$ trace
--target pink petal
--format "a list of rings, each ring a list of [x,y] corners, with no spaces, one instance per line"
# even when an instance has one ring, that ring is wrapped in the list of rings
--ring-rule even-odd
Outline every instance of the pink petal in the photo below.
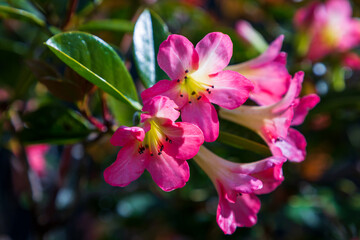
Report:
[[[307,145],[305,137],[299,132],[295,129],[289,128],[288,133],[288,135],[286,139],[281,139],[270,145],[269,144],[270,149],[274,155],[282,155],[286,157],[289,161],[296,162],[300,162],[304,160],[306,155],[306,145]]]
[[[250,94],[250,98],[254,101],[260,105],[270,105],[275,103],[281,100],[283,96],[288,90],[291,77],[287,70],[285,66],[276,62],[272,62],[259,68],[254,69],[248,74],[244,71],[244,76],[254,83],[254,90]]]
[[[180,109],[187,101],[187,94],[186,96],[183,92],[184,96],[180,98],[180,85],[176,81],[162,80],[161,80],[151,87],[147,89],[146,89],[141,93],[141,97],[145,105],[147,101],[149,101],[154,97],[160,95],[165,96],[169,98],[175,102],[178,106]]]
[[[199,57],[197,53],[194,48],[193,44],[185,37],[180,35],[172,34],[161,44],[159,48],[159,52],[157,57],[158,63],[161,69],[165,71],[172,81],[173,80],[182,79],[185,75],[185,70],[196,70],[198,67]]]
[[[249,95],[249,92],[253,90],[253,85],[250,81],[240,74],[236,72],[227,70],[226,71],[222,71],[214,75],[210,75],[213,82],[214,87],[211,91],[211,94],[208,94],[207,97],[211,102],[216,104],[224,108],[230,109],[234,109],[238,107],[244,103],[247,99]]]
[[[152,117],[165,118],[175,121],[179,118],[180,114],[180,112],[176,110],[179,107],[175,104],[176,103],[168,98],[169,97],[163,96],[157,96],[151,99],[152,100],[147,101],[142,110],[144,112],[145,112]]]
[[[234,203],[229,202],[223,195],[222,191],[220,186],[219,195],[219,202],[217,210],[217,222],[219,226],[225,234],[230,234],[234,233],[237,227],[250,227],[254,225],[257,221],[257,214],[260,209],[261,204],[259,199],[257,198],[255,194],[243,194],[240,196],[238,196],[236,202]]]
[[[352,9],[350,4],[348,0],[329,0],[325,2],[326,11],[327,10],[329,14],[330,15],[341,16],[345,18],[350,18],[352,14]]]
[[[112,165],[105,169],[104,174],[104,178],[107,183],[113,186],[118,186],[122,187],[126,186],[133,181],[140,177],[143,172],[145,168],[146,154],[138,154],[138,144],[130,144],[124,146],[119,152],[116,160]]]
[[[258,179],[263,183],[263,187],[259,190],[255,190],[254,193],[259,194],[269,193],[275,189],[284,179],[282,171],[282,166],[286,159],[285,157],[275,156],[277,157],[270,157],[263,160],[252,163],[242,164],[242,167],[250,171],[250,175]]]
[[[225,68],[229,63],[232,56],[233,49],[233,45],[231,40],[229,36],[225,34],[218,32],[213,32],[206,35],[203,39],[199,41],[195,48],[199,56],[199,67],[198,71],[208,75],[217,73]]]
[[[204,95],[199,101],[193,101],[192,103],[188,103],[182,108],[181,113],[182,121],[192,123],[198,126],[202,131],[204,135],[205,142],[212,142],[216,140],[218,136],[219,132],[219,124],[218,117],[216,111],[214,107]]]
[[[294,126],[302,124],[305,118],[309,111],[313,108],[319,103],[320,99],[320,98],[318,95],[314,94],[310,94],[298,99],[298,103],[294,109],[294,116],[292,120],[291,125]]]
[[[46,144],[35,144],[37,145],[32,145],[26,146],[26,148],[25,149],[29,164],[31,168],[38,176],[42,176],[45,174],[46,170],[46,161],[45,154],[49,151],[50,147],[50,145]]]
[[[342,36],[339,41],[338,45],[339,51],[343,52],[355,47],[359,45],[360,43],[360,21],[357,19],[350,19],[343,24],[342,29],[343,33]]]
[[[280,35],[277,39],[273,41],[265,52],[258,57],[254,59],[240,64],[227,67],[228,70],[236,71],[243,75],[254,83],[254,90],[250,94],[251,99],[261,105],[270,105],[279,101],[286,92],[289,86],[289,81],[291,77],[286,68],[286,58],[287,54],[283,52],[280,52],[284,36]]]
[[[256,58],[241,64],[242,67],[256,68],[273,61],[278,58],[282,45],[284,39],[284,35],[281,35],[273,41],[269,46],[268,49],[259,56]]]
[[[311,42],[310,43],[307,55],[306,56],[308,59],[314,62],[319,60],[321,59],[333,51],[334,51],[334,47],[329,45],[327,42],[324,42],[324,37],[320,35],[320,32],[313,37]]]
[[[241,38],[244,41],[248,44],[252,45],[254,48],[261,52],[263,52],[268,46],[262,35],[254,29],[250,23],[244,20],[239,20],[236,24],[235,29],[237,33]]]
[[[290,108],[289,107],[294,105],[294,102],[296,98],[300,94],[303,80],[304,76],[304,72],[300,71],[296,73],[295,74],[292,80],[291,80],[289,88],[286,94],[282,99],[282,100],[275,104],[273,108],[273,112],[281,112],[286,110]]]
[[[280,52],[278,56],[274,59],[274,61],[283,65],[286,66],[287,62],[287,53],[285,52]]]
[[[174,158],[163,151],[161,155],[156,155],[150,159],[146,168],[150,173],[152,177],[155,182],[162,190],[167,191],[171,191],[178,188],[182,188],[188,180],[190,176],[188,162]]]
[[[316,1],[314,2],[309,2],[311,3],[306,6],[307,7],[301,8],[295,13],[294,20],[294,22],[295,26],[299,28],[303,28],[307,27],[312,23],[314,19],[314,15],[315,11],[321,3],[320,3]]]
[[[200,147],[204,141],[204,137],[202,132],[199,127],[190,123],[184,122],[175,123],[162,126],[163,131],[170,141],[166,141],[164,144],[164,151],[169,155],[173,156],[178,159],[185,160],[190,159],[195,156],[198,152]]]
[[[355,53],[347,53],[343,58],[342,62],[344,66],[346,66],[355,70],[360,70],[360,56]]]
[[[130,127],[122,126],[118,128],[113,135],[110,140],[110,143],[115,146],[124,146],[129,143],[131,143],[135,141],[143,141],[144,137],[145,137],[145,133],[143,129],[139,127]]]
[[[263,184],[260,180],[253,176],[246,174],[234,172],[230,172],[229,175],[223,178],[217,180],[223,185],[225,193],[225,196],[229,202],[235,203],[239,194],[248,193],[252,193],[257,190],[259,190],[263,188]]]

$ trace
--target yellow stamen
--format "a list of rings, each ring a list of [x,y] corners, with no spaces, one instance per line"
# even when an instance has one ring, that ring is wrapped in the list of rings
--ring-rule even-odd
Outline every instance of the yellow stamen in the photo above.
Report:
[[[180,96],[184,96],[183,95],[184,92],[188,93],[188,99],[190,104],[192,100],[198,99],[199,101],[204,93],[211,94],[211,89],[215,87],[213,85],[209,83],[210,81],[208,78],[208,76],[202,77],[197,76],[196,72],[195,72],[191,74],[186,74],[183,81],[181,81],[181,92]]]
[[[145,148],[146,148],[149,150],[150,154],[159,154],[162,150],[163,146],[162,142],[164,137],[164,135],[159,124],[155,121],[157,120],[149,120],[149,122],[147,122],[151,125],[151,129],[146,133],[143,143],[145,144]]]

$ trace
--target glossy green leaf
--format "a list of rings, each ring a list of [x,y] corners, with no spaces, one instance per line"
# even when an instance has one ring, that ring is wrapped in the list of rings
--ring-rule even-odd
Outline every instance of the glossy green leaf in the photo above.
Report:
[[[265,156],[271,156],[271,153],[268,147],[264,145],[248,139],[229,133],[220,131],[218,139],[218,141],[237,148],[251,151],[259,154]]]
[[[132,79],[123,62],[113,49],[105,42],[99,38],[93,35],[81,32],[69,32],[58,34],[51,38],[45,43],[60,59],[81,76],[89,81],[113,97],[130,105],[135,109],[140,110],[142,107],[138,100],[136,89]]]
[[[132,22],[125,20],[120,20],[111,19],[107,20],[97,20],[91,21],[80,26],[78,30],[87,31],[103,31],[122,32],[132,32],[134,28],[134,24]]]
[[[157,56],[160,44],[165,40],[166,40],[168,35],[170,34],[167,27],[158,15],[151,11],[146,8],[140,16],[135,25],[133,37],[134,51],[134,57],[136,65],[140,78],[142,82],[146,88],[150,87],[160,80],[164,79],[168,79],[168,77],[160,68],[157,63]]]
[[[91,131],[88,127],[85,120],[73,110],[60,106],[47,105],[34,112],[27,114],[23,118],[26,127],[20,132],[19,136],[20,140],[26,143],[42,143],[65,144],[74,143],[85,139]]]
[[[12,18],[28,22],[35,24],[42,27],[45,26],[45,22],[32,13],[29,12],[24,10],[7,6],[0,6],[0,18]]]

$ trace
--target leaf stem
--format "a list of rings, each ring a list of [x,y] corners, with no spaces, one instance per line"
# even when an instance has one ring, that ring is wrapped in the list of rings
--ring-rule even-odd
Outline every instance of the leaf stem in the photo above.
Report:
[[[239,136],[229,133],[221,131],[219,134],[218,141],[237,148],[242,149],[249,150],[261,155],[266,156],[271,156],[271,153],[268,147],[264,145],[259,143]]]
[[[75,11],[78,4],[78,0],[70,0],[70,4],[69,2],[66,18],[61,28],[64,29],[66,28],[70,21]]]

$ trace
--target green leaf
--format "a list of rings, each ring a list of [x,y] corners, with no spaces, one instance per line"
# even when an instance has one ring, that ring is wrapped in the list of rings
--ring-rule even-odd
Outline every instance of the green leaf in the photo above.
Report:
[[[26,127],[19,133],[19,139],[25,143],[42,143],[65,144],[75,143],[86,138],[91,131],[88,127],[85,120],[73,110],[60,106],[47,105],[34,112],[27,114],[23,118]]]
[[[58,34],[49,39],[45,44],[66,64],[81,76],[89,81],[116,99],[128,104],[139,111],[142,107],[138,100],[136,89],[132,79],[123,62],[113,49],[105,42],[99,38],[93,35],[81,32],[69,32]]]
[[[140,78],[145,87],[148,88],[155,84],[158,81],[164,79],[168,79],[168,77],[160,68],[157,63],[157,56],[160,44],[165,40],[166,40],[168,35],[170,34],[166,25],[157,14],[147,9],[145,9],[137,21],[135,25],[133,37],[134,51],[134,57],[136,66],[139,73]]]
[[[108,98],[107,101],[110,111],[116,120],[118,125],[122,125],[131,126],[133,125],[133,121],[132,121],[134,113],[135,113],[134,109],[125,104],[121,102],[119,102],[112,98]]]
[[[79,30],[86,31],[102,31],[123,32],[132,32],[134,28],[134,24],[132,22],[125,20],[120,20],[110,19],[108,20],[97,20],[88,22],[84,24],[79,27]]]
[[[229,133],[220,131],[218,139],[218,141],[229,145],[240,149],[250,150],[251,151],[259,154],[265,156],[271,156],[271,153],[268,147],[264,145],[248,139]]]
[[[7,6],[0,6],[0,18],[11,18],[20,20],[32,23],[42,27],[45,26],[45,22],[41,19],[39,18],[35,15],[31,13],[24,10],[19,9]]]

